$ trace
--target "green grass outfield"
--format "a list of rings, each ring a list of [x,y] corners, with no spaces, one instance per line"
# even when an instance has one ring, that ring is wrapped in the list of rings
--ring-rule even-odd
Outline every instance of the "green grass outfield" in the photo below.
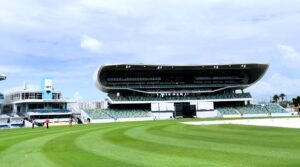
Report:
[[[300,167],[300,129],[296,129],[234,125],[216,125],[202,126],[184,125],[179,122],[190,120],[182,119],[180,120],[155,121],[120,123],[97,124],[73,126],[50,127],[50,129],[41,128],[33,129],[28,128],[0,130],[0,166],[5,167],[9,166],[13,167],[72,166],[84,167],[101,166],[109,167],[126,166],[130,167],[141,166],[145,167],[150,166],[157,167],[174,166],[190,166],[194,167],[203,166],[207,167],[214,166],[226,166],[230,167],[239,166],[271,167],[294,166]]]

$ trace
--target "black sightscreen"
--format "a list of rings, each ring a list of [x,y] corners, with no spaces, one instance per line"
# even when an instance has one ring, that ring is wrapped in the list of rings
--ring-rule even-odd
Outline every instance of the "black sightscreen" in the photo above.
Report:
[[[196,105],[190,105],[190,103],[176,103],[174,104],[175,106],[175,111],[174,116],[177,118],[181,117],[186,118],[191,118],[195,116],[196,116]]]

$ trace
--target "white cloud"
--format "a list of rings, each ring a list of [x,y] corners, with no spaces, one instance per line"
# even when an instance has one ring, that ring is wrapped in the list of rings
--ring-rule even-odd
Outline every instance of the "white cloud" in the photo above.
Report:
[[[274,73],[268,78],[262,81],[260,81],[251,87],[250,86],[249,91],[253,93],[255,95],[260,96],[267,97],[271,96],[275,94],[284,93],[288,95],[295,96],[295,95],[300,94],[300,90],[298,88],[300,84],[300,78],[294,78],[283,75],[279,73]]]
[[[97,40],[97,39],[90,37],[86,35],[84,35],[81,40],[80,45],[81,48],[89,50],[89,51],[97,53],[101,51],[103,44],[102,42]]]
[[[82,101],[83,99],[83,98],[78,91],[74,93],[73,97],[75,101]]]
[[[20,74],[24,73],[22,74],[26,73],[30,73],[34,70],[33,69],[19,66],[2,65],[1,65],[0,68],[0,73],[3,74],[18,74],[22,73]]]
[[[283,65],[287,66],[285,67],[294,68],[299,68],[300,58],[300,54],[296,49],[291,46],[279,44],[278,47],[283,53],[282,57],[283,61],[282,60]]]
[[[290,67],[297,67],[300,61],[298,47],[300,20],[300,1],[288,0],[283,2],[280,0],[264,1],[259,0],[247,1],[211,0],[210,1],[188,0],[184,1],[180,0],[111,0],[107,1],[103,0],[45,1],[36,1],[32,0],[20,1],[2,0],[0,7],[0,57],[4,66],[0,66],[0,72],[7,74],[11,78],[1,84],[8,84],[19,83],[21,76],[34,80],[43,75],[52,76],[60,81],[65,79],[72,80],[80,78],[82,82],[75,82],[62,88],[68,91],[71,98],[75,90],[83,84],[90,81],[91,76],[96,67],[105,63],[140,63],[191,64],[257,62],[268,62],[271,66],[269,72],[286,76],[290,87],[295,80],[297,84],[297,79],[293,78],[297,73],[281,66]],[[273,83],[275,75],[258,83],[253,86],[253,92],[264,95],[270,92],[279,92],[285,87]],[[95,87],[91,85],[80,92],[87,98],[93,97],[98,98],[95,92],[90,91]],[[274,46],[280,43],[287,43],[291,46],[283,45],[277,45],[283,54],[279,57],[273,55],[278,55],[278,50],[274,50]],[[89,62],[96,64],[91,67],[83,67]],[[26,67],[34,68],[26,71]],[[4,65],[14,64],[10,67]],[[12,76],[17,76],[12,80]]]
[[[7,94],[12,92],[26,90],[35,91],[39,91],[41,89],[40,85],[30,84],[26,83],[28,82],[23,82],[23,85],[21,86],[17,86],[12,88],[6,89],[4,93]],[[21,85],[20,83],[19,85]]]

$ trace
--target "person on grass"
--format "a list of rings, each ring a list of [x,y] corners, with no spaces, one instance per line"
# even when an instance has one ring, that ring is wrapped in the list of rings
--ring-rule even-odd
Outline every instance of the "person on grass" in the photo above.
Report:
[[[49,128],[49,119],[46,119],[45,122],[47,129]]]
[[[36,120],[32,119],[32,129],[36,128],[35,127],[35,121]]]
[[[70,126],[72,126],[73,120],[71,117],[69,122]]]

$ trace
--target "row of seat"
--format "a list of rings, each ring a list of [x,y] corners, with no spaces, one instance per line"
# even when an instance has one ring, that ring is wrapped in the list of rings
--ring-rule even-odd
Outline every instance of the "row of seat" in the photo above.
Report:
[[[286,113],[287,111],[283,108],[277,104],[268,104],[265,106],[268,111],[274,113]]]
[[[260,114],[277,113],[288,113],[287,111],[277,104],[267,104],[265,105],[250,105],[235,107],[218,107],[217,109],[221,114],[226,115],[244,114]]]
[[[236,109],[235,109],[232,107],[220,107],[222,108],[217,108],[217,109],[221,114],[226,115],[232,115],[239,114]]]
[[[107,81],[160,81],[161,79],[161,77],[138,77],[140,78],[135,77],[129,78],[131,77],[127,77],[125,78],[107,78]]]
[[[100,109],[89,109],[87,110],[84,111],[92,118],[97,119],[112,119],[109,115]]]
[[[110,119],[127,118],[136,118],[147,117],[151,117],[151,112],[146,110],[138,109],[93,109],[91,110],[85,110],[86,112],[91,118],[96,119]]]
[[[242,106],[235,108],[242,114],[266,114],[267,112],[267,110],[265,109],[266,108],[260,105],[248,105],[246,106]]]

